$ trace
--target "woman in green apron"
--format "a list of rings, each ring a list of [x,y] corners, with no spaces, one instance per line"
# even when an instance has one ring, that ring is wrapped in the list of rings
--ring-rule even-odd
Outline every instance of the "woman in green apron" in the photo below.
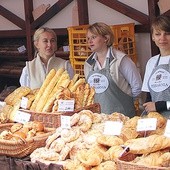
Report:
[[[85,77],[88,83],[95,88],[95,102],[100,103],[102,113],[110,114],[114,112],[118,112],[122,113],[127,116],[132,117],[135,115],[134,100],[141,92],[142,81],[139,73],[136,66],[130,58],[124,53],[114,48],[113,47],[114,36],[112,31],[110,27],[104,23],[96,23],[88,27],[87,36],[89,47],[93,53],[89,56],[85,63],[84,68]]]
[[[155,111],[159,112],[166,117],[169,118],[170,114],[170,18],[169,16],[159,15],[153,22],[151,28],[152,38],[155,43],[159,49],[160,53],[160,54],[154,56],[149,59],[147,63],[144,78],[142,89],[142,91],[147,92],[147,96],[146,101],[147,102],[142,105],[144,106],[146,111],[149,112]]]

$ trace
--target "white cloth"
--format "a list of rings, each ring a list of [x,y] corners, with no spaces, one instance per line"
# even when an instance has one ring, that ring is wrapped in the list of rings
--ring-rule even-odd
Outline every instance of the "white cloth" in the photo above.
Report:
[[[33,90],[35,88],[39,88],[42,84],[42,82],[40,82],[36,84],[33,85],[29,82],[31,82],[29,69],[28,64],[29,63],[31,63],[33,60],[29,62],[27,62],[27,63],[25,67],[23,68],[22,73],[20,78],[20,82],[21,86],[24,86],[32,88],[33,86]],[[44,80],[49,71],[49,67],[51,70],[52,68],[56,69],[59,67],[53,63],[48,62],[47,67],[47,69],[44,64],[44,63],[39,60],[40,62],[39,67],[40,65],[42,66],[38,68],[35,70],[35,74],[43,76],[42,79],[40,76],[40,80],[43,79],[42,81]],[[66,60],[60,59],[61,61],[65,63],[64,69],[67,70],[70,76],[70,78],[72,78],[74,74],[74,71],[69,61],[70,60]],[[36,60],[40,58],[38,55],[34,60]],[[42,74],[38,74],[38,70],[39,69],[41,68],[41,70],[40,69],[39,72],[41,71],[41,73]],[[54,59],[53,62],[55,59],[56,58],[57,60],[57,57],[53,56],[52,58]],[[60,64],[59,62],[58,65]]]
[[[142,87],[142,91],[147,92],[149,92],[148,83],[149,78],[151,74],[158,59],[159,55],[158,55],[151,57],[148,61],[146,65],[145,73]],[[158,65],[165,64],[169,63],[170,58],[170,54],[169,56],[164,56],[162,57],[161,55]]]

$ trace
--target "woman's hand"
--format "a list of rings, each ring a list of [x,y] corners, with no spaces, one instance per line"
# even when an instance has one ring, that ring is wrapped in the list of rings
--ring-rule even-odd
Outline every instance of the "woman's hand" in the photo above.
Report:
[[[156,111],[155,102],[146,102],[148,103],[144,103],[143,105],[147,113]]]

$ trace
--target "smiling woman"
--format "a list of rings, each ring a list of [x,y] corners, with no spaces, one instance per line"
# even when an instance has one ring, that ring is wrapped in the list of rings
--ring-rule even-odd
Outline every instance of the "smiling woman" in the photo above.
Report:
[[[147,97],[145,103],[142,105],[144,106],[146,111],[149,112],[158,111],[156,112],[161,112],[163,116],[169,117],[170,113],[170,16],[160,15],[153,22],[151,26],[152,38],[156,45],[159,49],[160,53],[150,58],[147,63],[144,78],[142,89],[142,91],[147,92]]]
[[[31,89],[35,89],[41,87],[41,86],[44,81],[46,76],[50,71],[51,69],[55,69],[58,70],[59,68],[63,68],[69,72],[70,78],[72,78],[74,73],[73,69],[69,61],[59,58],[55,56],[55,53],[57,49],[57,38],[55,32],[51,29],[44,27],[35,31],[33,39],[34,40],[35,52],[35,58],[31,61],[26,62],[26,65],[23,70],[20,78],[20,82],[21,86],[27,86],[31,88]]]

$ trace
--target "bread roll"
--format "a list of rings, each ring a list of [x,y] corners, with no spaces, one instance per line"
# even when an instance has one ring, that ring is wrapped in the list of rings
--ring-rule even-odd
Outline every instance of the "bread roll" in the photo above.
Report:
[[[130,149],[130,151],[128,152],[135,154],[146,154],[154,152],[160,150],[170,147],[170,138],[166,137],[162,135],[152,135],[144,138],[140,138],[127,140],[124,144],[124,145],[129,147]]]
[[[20,130],[23,126],[23,124],[19,123],[15,123],[11,128],[10,130],[12,133],[16,133],[15,132]]]
[[[6,104],[14,106],[12,105],[14,105],[23,97],[30,93],[31,89],[30,88],[21,86],[22,87],[20,87],[15,90],[10,94],[6,97],[4,101],[6,102]]]

